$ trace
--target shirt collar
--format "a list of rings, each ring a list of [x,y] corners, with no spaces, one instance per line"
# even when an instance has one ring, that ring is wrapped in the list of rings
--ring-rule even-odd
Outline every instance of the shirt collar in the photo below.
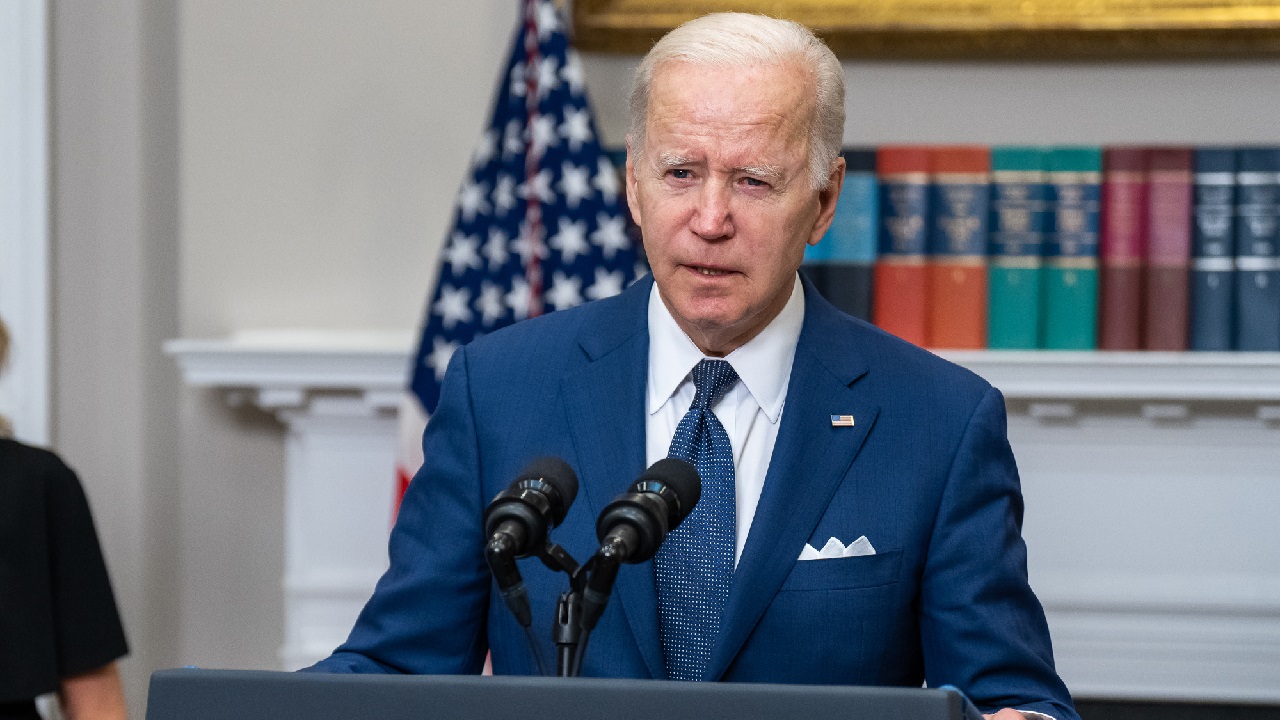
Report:
[[[803,324],[805,306],[801,281],[796,276],[790,297],[781,312],[752,339],[723,358],[730,363],[750,394],[772,423],[776,423],[782,409],[795,351]],[[660,297],[656,282],[651,290],[648,308],[649,350],[647,407],[649,414],[656,413],[673,395],[697,363],[706,357],[678,326]]]

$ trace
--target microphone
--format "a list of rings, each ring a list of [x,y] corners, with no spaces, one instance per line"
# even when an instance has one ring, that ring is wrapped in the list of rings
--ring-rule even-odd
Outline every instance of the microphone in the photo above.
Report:
[[[667,458],[655,463],[622,495],[605,507],[597,521],[597,536],[601,543],[599,554],[624,563],[640,563],[652,558],[668,533],[676,528],[691,511],[700,498],[700,479],[693,465],[681,459]]]
[[[562,522],[578,491],[578,479],[571,467],[560,458],[542,457],[531,461],[509,487],[498,494],[486,509],[483,518],[485,535],[489,538],[485,548],[485,557],[506,603],[521,624],[527,628],[532,621],[527,594],[515,560],[532,555],[545,546],[549,529],[557,526]]]
[[[609,599],[621,563],[643,563],[655,554],[669,532],[679,525],[700,499],[701,488],[699,475],[693,465],[681,459],[667,458],[656,462],[638,478],[628,490],[605,507],[597,521],[597,535],[602,545],[591,562],[592,570],[582,596],[581,626],[585,636],[589,635],[602,615]],[[580,653],[575,661],[581,663]]]

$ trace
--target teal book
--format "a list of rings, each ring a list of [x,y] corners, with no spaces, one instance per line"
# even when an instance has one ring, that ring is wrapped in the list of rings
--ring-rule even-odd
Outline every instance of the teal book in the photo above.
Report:
[[[827,247],[823,269],[825,283],[824,296],[843,312],[870,321],[873,289],[873,272],[877,251],[877,233],[879,225],[878,185],[875,170],[875,149],[845,149],[843,156],[846,161],[846,174],[831,227],[817,247]]]
[[[1097,348],[1098,296],[1098,250],[1100,219],[1102,172],[1102,149],[1098,147],[1064,147],[1051,148],[1048,160],[1048,189],[1050,212],[1044,252],[1043,347],[1047,349],[1089,350]]]
[[[991,349],[1034,349],[1042,346],[1043,251],[1049,217],[1047,174],[1049,153],[1046,149],[1033,147],[998,146],[991,149],[992,176],[989,242],[989,278],[988,345]]]

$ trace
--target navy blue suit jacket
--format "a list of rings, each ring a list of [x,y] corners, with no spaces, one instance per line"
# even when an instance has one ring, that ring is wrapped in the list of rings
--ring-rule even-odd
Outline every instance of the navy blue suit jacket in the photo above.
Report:
[[[1019,479],[1006,435],[1003,398],[988,382],[834,309],[805,283],[806,310],[776,444],[757,511],[734,578],[721,637],[716,642],[706,680],[825,684],[958,686],[985,710],[1012,705],[1064,719],[1076,718],[1067,691],[1054,671],[1044,615],[1027,582]],[[424,436],[424,466],[409,487],[390,541],[390,566],[344,645],[313,669],[351,672],[477,673],[489,651],[497,674],[534,674],[536,666],[524,634],[497,596],[483,557],[482,511],[535,455],[562,456],[580,475],[580,496],[552,538],[583,562],[597,549],[594,519],[645,468],[645,396],[648,355],[647,306],[652,280],[645,278],[619,296],[527,321],[477,340],[454,353],[438,405]],[[663,678],[654,569],[646,563],[622,568],[612,600],[591,639],[583,669],[585,676]],[[550,631],[555,601],[568,581],[531,558],[520,563],[532,600],[536,632],[548,666],[555,666]],[[806,542],[819,549],[831,536],[847,543],[865,534],[877,551],[873,556],[797,562]],[[832,427],[831,415],[853,415],[854,427]]]

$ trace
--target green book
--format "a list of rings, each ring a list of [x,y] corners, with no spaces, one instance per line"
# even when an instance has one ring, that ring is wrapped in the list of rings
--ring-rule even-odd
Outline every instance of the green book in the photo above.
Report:
[[[1044,349],[1094,350],[1097,344],[1098,288],[1098,249],[1102,175],[1102,149],[1098,147],[1054,147],[1049,154],[1049,199],[1051,211],[1045,246],[1045,264],[1043,306]]]
[[[1048,151],[1034,147],[996,146],[992,148],[992,179],[989,245],[989,279],[988,346],[992,349],[1034,349],[1041,346],[1043,263],[1042,257],[1049,217],[1047,174]]]

